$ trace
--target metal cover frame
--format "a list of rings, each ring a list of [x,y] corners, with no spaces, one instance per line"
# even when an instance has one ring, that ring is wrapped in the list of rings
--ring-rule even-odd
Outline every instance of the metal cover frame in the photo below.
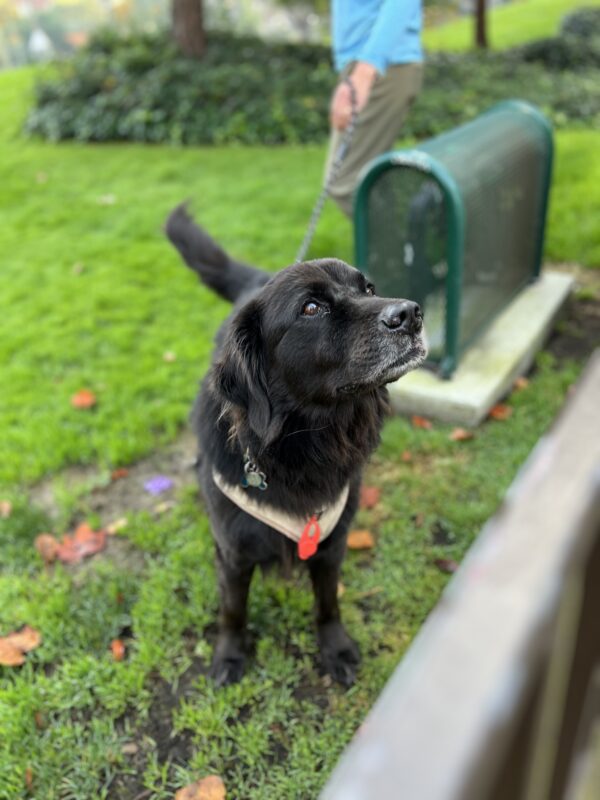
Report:
[[[417,148],[388,152],[370,162],[362,171],[354,201],[355,260],[359,269],[368,272],[369,235],[367,210],[370,190],[382,173],[401,167],[408,167],[421,172],[436,181],[443,195],[448,223],[448,236],[446,244],[446,257],[447,261],[445,335],[444,355],[439,365],[439,372],[443,378],[450,378],[456,368],[461,349],[459,343],[461,299],[465,245],[465,210],[460,188],[451,173],[442,162],[425,151]],[[534,117],[547,141],[548,151],[543,177],[540,222],[536,235],[537,239],[536,253],[529,282],[538,278],[541,269],[546,222],[554,152],[552,130],[549,122],[535,106],[520,100],[507,100],[496,105],[481,116],[489,116],[506,109],[518,110]],[[470,122],[423,143],[423,147],[441,137],[468,132]],[[463,349],[469,346],[496,317],[491,316],[464,345]],[[516,293],[524,287],[519,286]]]

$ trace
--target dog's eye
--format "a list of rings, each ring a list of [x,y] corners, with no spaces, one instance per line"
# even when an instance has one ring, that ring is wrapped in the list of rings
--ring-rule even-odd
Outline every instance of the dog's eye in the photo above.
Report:
[[[310,302],[305,303],[302,309],[302,315],[307,316],[314,316],[318,315],[321,308],[318,304],[313,301],[308,301]]]
[[[373,284],[369,283],[365,286],[365,292],[366,294],[371,296],[375,295],[375,288]]]

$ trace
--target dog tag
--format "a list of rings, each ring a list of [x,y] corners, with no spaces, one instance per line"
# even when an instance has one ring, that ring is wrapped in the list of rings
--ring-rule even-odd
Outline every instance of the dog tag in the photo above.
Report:
[[[312,556],[317,552],[320,536],[320,529],[317,517],[313,516],[306,525],[298,542],[298,555],[301,560],[306,560]]]

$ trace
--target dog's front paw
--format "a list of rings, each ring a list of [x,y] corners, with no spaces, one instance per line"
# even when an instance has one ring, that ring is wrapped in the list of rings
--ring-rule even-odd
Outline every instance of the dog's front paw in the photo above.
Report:
[[[360,663],[360,653],[357,644],[347,633],[341,622],[330,622],[318,627],[318,640],[323,668],[335,681],[349,688],[355,681],[358,667]]]
[[[221,634],[217,642],[209,674],[218,687],[228,685],[239,682],[243,676],[245,668],[245,655],[242,649],[241,642],[237,636],[233,636],[226,634]]]

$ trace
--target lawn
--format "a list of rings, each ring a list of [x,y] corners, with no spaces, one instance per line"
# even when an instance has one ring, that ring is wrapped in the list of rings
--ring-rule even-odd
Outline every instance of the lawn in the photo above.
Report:
[[[572,11],[583,6],[592,8],[600,5],[600,0],[586,0],[584,4],[571,0],[513,0],[515,1],[488,10],[488,34],[490,46],[494,49],[501,49],[515,46],[536,39],[552,36],[557,33],[562,18]],[[426,29],[423,38],[426,50],[461,51],[472,49],[474,38],[474,25],[472,17],[465,16],[437,26]]]
[[[374,531],[374,549],[350,554],[344,568],[342,606],[348,627],[361,646],[364,662],[357,685],[346,693],[319,675],[311,621],[311,595],[304,574],[287,583],[274,576],[256,577],[249,610],[256,649],[242,684],[216,692],[205,676],[214,637],[216,594],[210,533],[189,472],[183,471],[167,507],[137,500],[145,494],[135,465],[126,479],[128,506],[110,473],[152,452],[157,472],[174,465],[163,448],[182,434],[198,378],[207,366],[214,332],[228,308],[197,284],[165,242],[160,228],[169,209],[187,195],[207,228],[238,256],[275,270],[294,259],[321,178],[323,147],[180,149],[167,147],[54,145],[20,140],[17,131],[27,104],[31,73],[17,71],[0,74],[2,161],[0,165],[3,291],[0,297],[0,484],[0,498],[12,501],[12,512],[0,522],[0,635],[27,623],[42,632],[43,642],[19,669],[0,668],[0,800],[29,797],[51,800],[173,798],[174,790],[211,771],[223,776],[231,799],[313,798],[449,579],[435,560],[460,560],[486,519],[494,512],[517,470],[558,411],[581,366],[586,345],[576,313],[561,334],[576,346],[575,358],[565,358],[555,350],[541,354],[529,385],[509,397],[510,419],[486,422],[471,441],[452,442],[448,425],[421,431],[402,418],[390,420],[366,480],[382,490],[376,508],[361,511],[355,525]],[[563,131],[557,138],[558,154],[548,249],[553,259],[600,265],[600,245],[589,207],[597,206],[600,183],[590,164],[600,133]],[[96,527],[120,516],[128,520],[104,552],[77,566],[44,566],[33,545],[37,533],[63,534],[84,518]],[[311,252],[352,259],[349,225],[329,208]],[[85,411],[71,408],[70,396],[84,386],[97,393],[98,407]],[[125,642],[125,659],[116,662],[108,647],[115,637]]]

